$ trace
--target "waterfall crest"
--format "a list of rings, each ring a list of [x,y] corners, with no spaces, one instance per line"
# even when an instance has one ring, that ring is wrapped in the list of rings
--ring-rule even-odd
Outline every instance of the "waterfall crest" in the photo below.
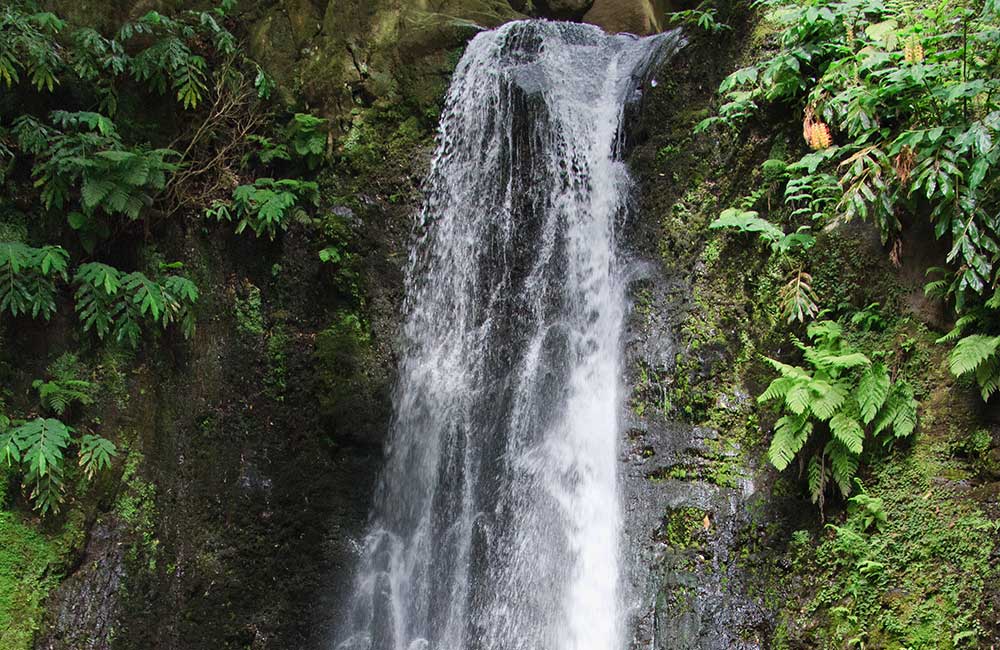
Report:
[[[588,25],[531,21],[512,23],[475,37],[458,66],[447,99],[408,272],[405,341],[389,449],[369,534],[364,544],[338,650],[619,650],[624,647],[619,558],[621,519],[617,477],[620,406],[620,341],[626,305],[617,256],[616,231],[626,213],[631,181],[620,156],[624,107],[636,99],[648,70],[680,44],[676,33],[646,39],[608,35]]]

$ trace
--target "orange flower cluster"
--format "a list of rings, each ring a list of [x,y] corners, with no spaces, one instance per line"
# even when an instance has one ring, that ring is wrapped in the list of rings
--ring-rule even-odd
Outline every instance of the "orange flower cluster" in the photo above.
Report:
[[[805,115],[803,122],[803,137],[812,149],[818,151],[831,146],[833,142],[831,131],[828,125],[815,117],[815,110],[811,106],[806,108]]]
[[[904,145],[895,159],[895,169],[897,176],[901,182],[905,184],[908,180],[916,162],[916,155],[912,148],[907,145]]]
[[[905,43],[903,49],[905,62],[910,63],[921,63],[924,59],[924,50],[920,39],[914,35],[909,38]]]

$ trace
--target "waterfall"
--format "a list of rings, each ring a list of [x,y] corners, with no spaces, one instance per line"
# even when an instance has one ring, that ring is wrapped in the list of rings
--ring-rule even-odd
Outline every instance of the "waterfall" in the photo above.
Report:
[[[361,550],[357,578],[348,605],[338,650],[619,650],[625,646],[619,545],[622,525],[617,479],[621,402],[621,333],[627,308],[615,237],[629,206],[630,179],[620,155],[625,107],[640,94],[647,72],[680,43],[676,33],[646,39],[610,35],[586,25],[528,20],[481,33],[471,42],[455,73],[441,122],[438,147],[427,186],[408,274],[404,342],[394,422],[370,531]]]

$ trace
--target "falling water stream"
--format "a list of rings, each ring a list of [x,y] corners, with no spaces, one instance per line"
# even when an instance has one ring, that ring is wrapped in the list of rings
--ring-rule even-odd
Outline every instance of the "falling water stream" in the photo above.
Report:
[[[626,307],[615,236],[627,212],[631,178],[620,158],[625,107],[636,99],[650,70],[680,43],[676,33],[646,39],[608,35],[588,25],[529,21],[478,34],[454,72],[409,268],[405,339],[390,447],[338,650],[620,650],[625,647],[622,570],[619,563],[622,520],[617,477],[621,403],[621,336]]]

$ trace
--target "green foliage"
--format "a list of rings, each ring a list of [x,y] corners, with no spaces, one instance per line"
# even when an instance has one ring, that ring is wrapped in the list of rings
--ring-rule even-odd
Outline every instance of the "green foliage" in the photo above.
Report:
[[[893,457],[873,468],[871,480],[849,500],[846,512],[822,534],[808,541],[809,555],[799,560],[798,572],[803,576],[806,605],[796,605],[791,615],[801,625],[812,626],[805,645],[829,643],[829,647],[914,648],[976,647],[985,635],[981,621],[991,621],[985,595],[998,576],[995,564],[990,558],[996,546],[996,525],[978,510],[974,501],[958,497],[960,493],[937,478],[959,469],[947,446],[936,445],[925,439],[909,455]]]
[[[91,28],[79,28],[67,36],[73,47],[65,48],[59,40],[67,24],[51,13],[33,11],[31,2],[15,2],[3,9],[0,20],[0,82],[9,88],[19,83],[24,72],[37,90],[53,91],[61,77],[74,75],[82,81],[95,83],[103,105],[113,114],[117,106],[116,84],[120,84],[126,75],[161,95],[171,90],[185,109],[197,109],[209,91],[208,60],[213,57],[234,57],[237,53],[235,37],[218,22],[225,17],[227,3],[208,11],[186,11],[172,18],[152,11],[133,22],[125,23],[113,38],[107,38]],[[266,90],[266,76],[256,84]]]
[[[51,364],[48,369],[49,378],[35,380],[32,385],[38,393],[40,402],[42,406],[61,416],[76,403],[83,405],[89,405],[93,403],[96,386],[91,382],[81,378],[81,368],[75,355],[66,353]]]
[[[783,314],[789,324],[795,321],[803,323],[816,317],[819,313],[818,298],[812,286],[813,282],[811,275],[801,268],[790,275],[785,285],[778,291]]]
[[[35,637],[45,613],[45,598],[60,582],[65,564],[78,555],[78,545],[82,538],[82,517],[71,515],[53,526],[47,526],[44,532],[29,518],[17,512],[0,510],[0,646],[6,650],[31,650],[35,644]],[[0,468],[0,500],[4,500],[7,477],[4,470]]]
[[[235,233],[240,234],[249,227],[257,237],[266,236],[273,240],[279,231],[287,230],[289,218],[296,210],[301,211],[300,204],[307,202],[318,205],[318,185],[314,182],[289,179],[276,180],[269,178],[260,178],[251,185],[241,185],[235,189],[230,202],[217,201],[205,212],[208,218],[236,222]]]
[[[806,251],[814,245],[815,239],[809,232],[809,226],[801,226],[796,233],[787,234],[779,227],[760,217],[758,212],[734,208],[730,208],[723,211],[717,219],[710,224],[711,229],[733,229],[742,233],[758,233],[760,240],[770,243],[771,251],[784,261],[788,261],[791,254]],[[785,284],[779,292],[783,313],[789,323],[794,321],[805,322],[815,317],[819,313],[818,298],[812,287],[812,276],[800,267],[791,271]],[[747,203],[754,203],[758,199],[750,199]]]
[[[102,437],[88,434],[80,437],[79,464],[87,478],[91,479],[100,471],[107,469],[111,466],[111,459],[118,454],[114,443]]]
[[[33,248],[18,242],[2,242],[0,246],[0,313],[7,312],[15,317],[30,314],[32,318],[44,317],[48,321],[56,310],[56,280],[60,278],[64,281],[68,280],[67,270],[69,255],[63,248],[56,246],[47,246],[40,248]]]
[[[318,255],[320,260],[325,263],[336,264],[342,260],[343,256],[342,252],[339,247],[328,247],[319,251]]]
[[[950,371],[957,376],[969,375],[974,377],[980,388],[982,399],[986,402],[1000,387],[1000,358],[997,353],[1000,343],[1000,336],[971,335],[960,339],[951,352],[948,361]]]
[[[818,206],[802,205],[804,210],[829,214],[833,205],[838,219],[862,218],[876,223],[885,240],[898,238],[903,213],[930,217],[936,237],[949,241],[949,269],[937,290],[952,299],[960,316],[986,299],[998,280],[997,258],[1000,246],[995,216],[1000,208],[1000,148],[994,144],[1000,132],[1000,39],[996,3],[946,2],[923,6],[877,0],[790,2],[783,0],[757,0],[780,26],[777,54],[762,63],[732,73],[719,88],[728,101],[717,116],[699,125],[702,130],[719,123],[735,126],[765,104],[783,103],[804,109],[804,137],[819,152],[806,155],[816,163],[799,180],[788,182],[788,195]]]
[[[705,0],[694,9],[671,12],[666,17],[672,25],[683,25],[696,27],[710,33],[716,33],[732,29],[729,25],[719,22],[717,18],[718,11],[711,2]]]
[[[822,506],[828,486],[833,482],[845,498],[849,495],[867,440],[881,439],[886,445],[895,439],[910,437],[917,425],[917,405],[911,386],[904,381],[892,381],[886,366],[856,351],[844,340],[841,327],[834,321],[818,321],[809,325],[807,331],[811,344],[797,342],[807,366],[791,366],[773,359],[766,360],[780,374],[757,399],[761,403],[776,401],[784,414],[777,422],[768,454],[769,461],[780,471],[786,469],[805,449],[807,478],[812,501]]]
[[[164,330],[175,323],[179,324],[185,337],[189,338],[194,334],[195,322],[193,309],[199,297],[197,287],[184,276],[170,275],[161,282],[153,281],[141,272],[123,273],[112,267],[99,263],[90,263],[79,266],[73,281],[76,286],[76,310],[85,331],[95,331],[101,340],[110,335],[118,342],[128,342],[133,348],[138,346],[144,324],[159,326]]]
[[[10,88],[21,81],[21,74],[26,74],[31,84],[39,91],[46,90],[51,93],[58,82],[56,76],[63,60],[54,38],[65,28],[65,22],[48,12],[28,12],[19,3],[10,3],[0,11],[0,84]]]
[[[74,443],[79,443],[80,448],[79,463],[87,478],[92,478],[97,472],[110,466],[111,458],[117,454],[114,443],[99,436],[85,434],[78,440],[74,438],[74,430],[59,420],[39,417],[11,428],[0,429],[0,463],[19,470],[22,476],[22,482],[30,491],[29,496],[35,508],[43,515],[52,512],[58,512],[65,499],[65,457],[67,449]]]
[[[717,219],[710,224],[710,228],[715,229],[729,228],[742,232],[758,233],[761,240],[769,243],[773,251],[777,253],[787,253],[798,249],[807,250],[815,243],[815,239],[807,232],[808,228],[804,226],[797,232],[788,235],[780,228],[760,217],[758,212],[741,210],[736,208],[730,208],[723,211]]]
[[[0,434],[0,458],[9,466],[19,465],[31,490],[30,497],[41,514],[58,511],[63,499],[63,465],[64,451],[72,441],[72,430],[59,420],[37,418]]]
[[[883,499],[869,495],[864,489],[860,481],[855,479],[858,490],[856,494],[848,500],[848,511],[858,521],[861,532],[865,532],[872,528],[881,529],[888,522]]]
[[[109,118],[97,113],[54,111],[51,115],[52,127],[44,125],[27,115],[15,120],[14,131],[22,151],[35,157],[32,173],[35,187],[40,189],[42,202],[47,209],[67,210],[67,218],[71,227],[80,232],[83,244],[90,252],[108,230],[104,217],[121,215],[131,220],[138,219],[143,208],[152,204],[152,195],[164,188],[169,177],[178,167],[167,159],[178,155],[173,150],[126,146]],[[70,209],[72,203],[78,210]]]
[[[299,157],[304,159],[311,170],[317,168],[325,158],[327,143],[327,121],[308,114],[296,113],[287,129],[287,136],[293,150]]]

